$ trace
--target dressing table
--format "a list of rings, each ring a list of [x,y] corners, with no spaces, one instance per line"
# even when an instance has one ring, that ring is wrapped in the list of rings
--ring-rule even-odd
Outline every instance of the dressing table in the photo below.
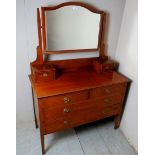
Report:
[[[104,44],[106,17],[106,13],[86,4],[79,2],[68,2],[53,6],[43,7],[37,9],[38,36],[37,57],[34,62],[30,63],[31,71],[29,77],[32,89],[34,113],[36,127],[40,129],[40,133],[42,150],[42,154],[45,154],[44,141],[44,136],[48,134],[69,128],[71,128],[112,116],[114,117],[114,129],[118,128],[120,124],[120,120],[127,84],[130,81],[125,77],[116,72],[118,64],[105,55],[105,42]],[[99,53],[98,57],[61,60],[49,60],[45,58],[55,54],[61,55],[67,53],[86,52],[95,52],[95,51]]]

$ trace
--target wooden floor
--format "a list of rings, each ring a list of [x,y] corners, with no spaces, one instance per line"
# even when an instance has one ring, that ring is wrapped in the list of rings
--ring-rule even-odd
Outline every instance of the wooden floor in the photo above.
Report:
[[[109,120],[104,120],[86,125],[74,129],[70,129],[45,136],[46,155],[136,155],[135,151],[134,150],[129,144],[119,129],[115,130],[113,129],[113,125],[114,125],[112,121],[108,119]],[[41,155],[41,150],[40,141],[39,130],[34,128],[34,123],[27,123],[25,124],[17,124],[17,155]]]

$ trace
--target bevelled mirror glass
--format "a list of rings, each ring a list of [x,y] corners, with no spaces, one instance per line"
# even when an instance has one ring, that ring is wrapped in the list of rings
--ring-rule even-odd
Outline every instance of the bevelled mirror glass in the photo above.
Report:
[[[79,6],[73,6],[66,6],[59,8],[55,10],[49,10],[45,11],[45,29],[46,47],[46,51],[58,51],[58,52],[62,50],[71,50],[92,49],[98,49],[99,40],[100,22],[100,18],[101,18],[100,14],[95,13],[83,7]]]

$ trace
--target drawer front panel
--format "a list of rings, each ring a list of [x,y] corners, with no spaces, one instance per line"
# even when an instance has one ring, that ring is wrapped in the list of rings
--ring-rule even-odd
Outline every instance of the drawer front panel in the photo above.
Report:
[[[50,97],[42,98],[41,101],[42,105],[41,103],[41,108],[44,109],[53,108],[55,106],[66,105],[71,104],[73,103],[82,101],[88,99],[88,91],[81,91],[79,92],[69,93],[61,95],[54,96]]]
[[[120,96],[121,99],[122,95],[122,94],[124,90],[125,86],[124,84],[119,84],[115,85],[103,87],[93,88],[95,89],[90,90],[90,98],[96,98],[106,96],[112,95],[116,94]]]
[[[79,112],[81,116],[82,113],[86,113],[87,111],[91,111],[97,109],[98,109],[98,105],[96,104],[91,103],[93,102],[79,102],[81,103],[71,104],[73,105],[68,105],[60,107],[53,108],[49,110],[46,110],[42,113],[44,114],[43,118],[44,116],[43,121],[46,122],[50,122],[63,117],[67,117],[71,115],[71,116],[78,115],[79,115]]]
[[[68,128],[72,127],[68,124],[64,122],[66,122],[66,119],[62,118],[60,119],[55,121],[51,123],[46,124],[44,125],[45,129],[45,134],[47,134],[53,132],[54,132]]]

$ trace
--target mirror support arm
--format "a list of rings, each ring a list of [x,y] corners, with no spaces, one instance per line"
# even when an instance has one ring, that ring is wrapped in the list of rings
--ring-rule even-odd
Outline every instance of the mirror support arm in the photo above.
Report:
[[[42,40],[41,25],[41,21],[39,8],[37,8],[37,19],[38,33],[38,44],[39,44],[36,49],[37,51],[37,57],[35,61],[33,62],[36,64],[43,64],[43,59],[42,44]]]
[[[106,19],[106,13],[105,12],[101,14],[101,33],[100,31],[101,35],[100,42],[99,55],[100,58],[103,59],[106,57],[105,54],[105,42],[104,44],[105,38],[105,33]]]

